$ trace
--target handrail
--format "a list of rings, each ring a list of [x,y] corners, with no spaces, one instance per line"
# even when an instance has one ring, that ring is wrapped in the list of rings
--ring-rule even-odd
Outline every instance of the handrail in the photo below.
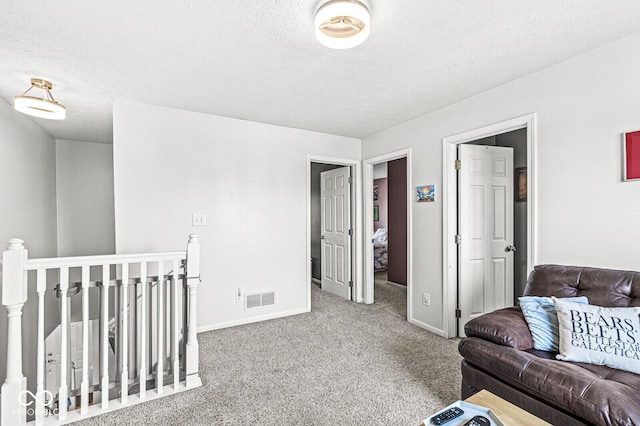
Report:
[[[145,254],[123,254],[86,256],[51,258],[47,258],[27,259],[24,263],[24,270],[33,270],[45,268],[74,267],[88,266],[119,263],[133,263],[163,261],[178,260],[185,260],[187,256],[187,251],[178,251],[176,252],[153,253]]]

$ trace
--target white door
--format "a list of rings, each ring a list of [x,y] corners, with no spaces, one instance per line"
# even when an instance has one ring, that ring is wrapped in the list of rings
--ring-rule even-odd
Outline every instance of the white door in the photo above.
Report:
[[[514,195],[513,180],[513,149],[505,147],[460,144],[458,154],[460,161],[458,197],[459,273],[458,305],[460,312],[460,317],[458,322],[459,336],[464,336],[464,324],[473,318],[491,311],[513,305],[513,250],[513,199]]]
[[[322,211],[321,218],[321,262],[322,268],[321,289],[350,300],[351,298],[351,225],[350,202],[351,198],[350,191],[350,167],[343,167],[321,173],[321,207]]]

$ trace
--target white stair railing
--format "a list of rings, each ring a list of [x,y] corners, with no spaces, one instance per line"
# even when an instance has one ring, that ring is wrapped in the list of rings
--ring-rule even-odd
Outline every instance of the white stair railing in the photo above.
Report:
[[[200,250],[197,235],[191,235],[185,251],[148,254],[88,256],[41,259],[30,259],[21,239],[12,239],[2,258],[2,304],[7,310],[7,372],[0,396],[0,425],[21,425],[32,419],[37,424],[63,424],[199,386],[196,299],[200,276]],[[56,396],[45,385],[45,300],[47,289],[47,274],[54,270],[58,275],[57,295],[59,301],[60,347],[59,380]],[[23,366],[36,372],[35,395],[28,390],[22,363],[22,309],[27,300],[30,271],[35,271],[38,310],[37,318],[27,318],[28,323],[37,324],[37,363]],[[70,300],[76,289],[81,293],[82,342],[81,381],[78,389],[72,389],[74,381],[69,381],[71,369],[69,335],[72,304]],[[100,318],[99,357],[101,379],[95,384],[89,374],[89,318]],[[99,312],[91,312],[90,294],[99,299]],[[79,409],[68,409],[71,395],[80,399]],[[116,358],[115,371],[109,371],[110,352],[112,360]],[[92,269],[102,279],[91,281]],[[116,332],[115,339],[110,336],[113,320]],[[148,381],[155,383],[155,390],[147,389]],[[80,279],[76,284],[71,277],[79,273]],[[164,387],[165,375],[173,380]]]

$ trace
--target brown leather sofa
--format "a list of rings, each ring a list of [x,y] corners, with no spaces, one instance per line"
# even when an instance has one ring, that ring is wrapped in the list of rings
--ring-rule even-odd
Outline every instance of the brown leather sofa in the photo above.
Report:
[[[466,398],[482,389],[486,389],[554,425],[640,425],[640,375],[599,365],[559,361],[555,359],[556,353],[535,350],[529,329],[519,306],[495,311],[473,319],[464,326],[467,337],[459,342],[459,351],[463,357],[462,366],[462,399]],[[640,306],[640,272],[554,265],[539,265],[529,275],[524,296],[549,296],[564,297],[587,296],[591,305],[613,307]]]

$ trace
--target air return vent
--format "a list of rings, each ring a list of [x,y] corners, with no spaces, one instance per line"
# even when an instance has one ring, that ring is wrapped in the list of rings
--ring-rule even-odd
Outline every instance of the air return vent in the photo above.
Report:
[[[245,310],[247,310],[266,306],[275,305],[275,292],[271,291],[271,292],[260,293],[254,294],[247,294],[245,298]]]

